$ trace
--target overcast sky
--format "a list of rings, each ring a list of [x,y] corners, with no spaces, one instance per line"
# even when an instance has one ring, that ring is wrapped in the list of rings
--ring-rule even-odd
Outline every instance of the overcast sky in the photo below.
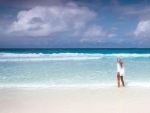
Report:
[[[130,48],[135,47],[142,48],[150,48],[150,0],[71,0],[9,0],[0,0],[0,48],[76,48],[76,47],[80,48],[84,47],[85,48]]]

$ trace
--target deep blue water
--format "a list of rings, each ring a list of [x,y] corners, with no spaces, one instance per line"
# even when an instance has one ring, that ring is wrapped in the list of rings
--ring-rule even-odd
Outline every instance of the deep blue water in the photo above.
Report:
[[[150,53],[150,48],[142,49],[143,48],[139,49],[109,49],[105,48],[107,49],[103,49],[95,48],[96,49],[92,48],[82,48],[80,49],[0,49],[0,53],[4,52],[7,53],[38,53],[36,54],[41,53],[45,54],[60,53],[92,53],[90,54],[95,53],[109,54],[116,53],[134,53],[145,54]]]

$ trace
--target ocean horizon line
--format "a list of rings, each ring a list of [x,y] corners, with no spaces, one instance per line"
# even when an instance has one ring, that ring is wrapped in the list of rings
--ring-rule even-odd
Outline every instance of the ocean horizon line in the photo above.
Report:
[[[112,50],[116,49],[116,50],[120,49],[124,50],[129,49],[150,49],[150,48],[0,48],[0,50],[28,50],[32,49],[37,50],[45,50],[43,49],[51,50],[64,49],[66,50],[71,49],[99,49],[100,51],[100,49],[104,50],[105,49]]]

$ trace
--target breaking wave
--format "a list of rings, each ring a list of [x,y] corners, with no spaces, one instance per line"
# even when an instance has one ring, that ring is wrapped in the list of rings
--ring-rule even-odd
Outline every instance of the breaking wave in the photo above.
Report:
[[[132,58],[132,57],[136,58],[141,57],[150,58],[150,54],[126,54],[124,53],[120,54],[122,53],[116,54],[94,54],[78,53],[57,53],[49,54],[37,53],[39,54],[35,53],[19,54],[17,53],[0,53],[0,62],[11,61],[43,61],[60,60],[88,60],[93,59],[110,58],[118,58],[116,57],[125,58]]]

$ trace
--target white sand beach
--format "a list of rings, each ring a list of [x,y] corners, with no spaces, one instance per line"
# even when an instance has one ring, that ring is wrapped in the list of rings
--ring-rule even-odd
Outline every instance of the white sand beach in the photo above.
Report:
[[[0,113],[150,113],[150,106],[149,108],[150,102],[150,88],[136,87],[127,87],[123,88],[123,87],[119,88],[115,87],[93,88],[87,87],[85,88],[47,88],[43,89],[25,88],[1,88],[0,91]]]

